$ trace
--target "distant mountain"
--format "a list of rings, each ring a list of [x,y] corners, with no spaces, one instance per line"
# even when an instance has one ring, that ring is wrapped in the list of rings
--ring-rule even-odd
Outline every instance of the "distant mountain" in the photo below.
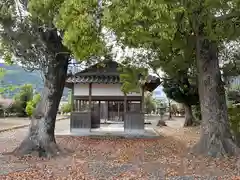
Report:
[[[10,84],[15,85],[32,84],[37,86],[36,88],[38,89],[42,87],[43,85],[43,81],[41,78],[40,73],[36,72],[29,72],[25,71],[22,67],[17,65],[13,65],[9,66],[2,63],[0,63],[0,67],[4,68],[6,71],[6,75],[5,75],[3,80],[4,82],[4,84],[8,85]]]
[[[0,63],[0,67],[5,69],[6,71],[6,73],[3,79],[4,85],[4,86],[13,85],[20,86],[26,84],[32,84],[34,89],[38,92],[42,92],[41,91],[43,87],[43,81],[39,72],[33,71],[35,72],[28,72],[18,65],[12,65],[10,66],[3,63]],[[63,98],[64,100],[66,95],[66,98],[68,94],[68,90],[66,88],[64,91],[64,98]],[[9,94],[10,97],[14,95],[15,94]]]

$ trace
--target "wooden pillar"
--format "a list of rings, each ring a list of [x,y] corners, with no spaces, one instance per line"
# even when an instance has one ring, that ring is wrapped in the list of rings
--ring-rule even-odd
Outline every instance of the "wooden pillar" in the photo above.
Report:
[[[79,100],[79,103],[80,111],[83,111],[83,100]]]
[[[98,115],[100,119],[100,124],[101,122],[101,101],[98,101]]]
[[[89,117],[90,115],[89,119],[90,123],[89,121],[90,125],[90,130],[92,127],[92,83],[89,83],[89,99],[88,104],[89,108],[88,106],[89,110]]]
[[[105,124],[109,118],[109,101],[104,101],[104,114]]]
[[[144,86],[142,86],[141,89],[141,112],[144,113]]]
[[[124,113],[123,118],[125,121],[125,117],[127,110],[127,96],[128,95],[124,94]]]
[[[118,100],[117,104],[118,110],[118,116],[117,114],[118,118],[118,122],[120,119],[120,104]]]
[[[89,111],[91,114],[92,108],[92,83],[89,83]]]
[[[71,112],[75,111],[74,97],[74,84],[71,90],[71,109],[72,107]]]
[[[101,102],[102,101],[98,101],[99,114],[100,115]]]
[[[107,103],[107,120],[112,120],[110,119],[109,110],[110,104],[108,100]]]

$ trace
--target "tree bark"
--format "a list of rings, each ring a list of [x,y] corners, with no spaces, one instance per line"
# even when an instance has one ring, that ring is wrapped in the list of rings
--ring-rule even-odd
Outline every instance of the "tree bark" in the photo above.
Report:
[[[195,153],[213,156],[214,157],[218,157],[226,155],[236,155],[240,152],[231,134],[226,103],[224,86],[222,81],[221,76],[219,65],[218,54],[218,47],[216,42],[204,38],[200,34],[197,38],[197,59],[198,75],[199,85],[198,85],[201,108],[202,119],[201,136],[199,141],[193,148],[193,152]]]
[[[192,112],[192,108],[191,105],[187,104],[184,104],[185,114],[185,120],[184,127],[191,126],[193,125],[194,119]]]
[[[168,99],[169,112],[169,116],[168,119],[171,120],[172,118],[172,111],[170,99]]]
[[[60,153],[60,148],[57,146],[54,134],[56,118],[60,101],[62,96],[66,78],[67,76],[67,72],[69,56],[68,55],[58,54],[55,59],[53,59],[49,65],[47,74],[45,75],[45,79],[44,88],[42,92],[41,99],[37,106],[32,118],[28,135],[27,136],[20,145],[20,146],[15,149],[13,153],[16,155],[21,156],[26,154],[30,154],[37,151],[39,157],[40,156],[49,157],[54,156]]]

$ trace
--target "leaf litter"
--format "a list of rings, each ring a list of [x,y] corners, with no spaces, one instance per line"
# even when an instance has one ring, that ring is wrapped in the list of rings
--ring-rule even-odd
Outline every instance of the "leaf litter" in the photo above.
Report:
[[[100,137],[85,137],[57,136],[57,141],[60,146],[74,151],[66,156],[58,157],[49,160],[35,157],[27,156],[23,158],[19,158],[10,156],[5,156],[1,157],[0,161],[4,168],[0,172],[5,171],[0,176],[0,180],[90,180],[116,180],[120,179],[125,180],[146,180],[173,179],[177,177],[190,176],[194,179],[208,179],[205,177],[219,177],[216,179],[227,179],[240,180],[240,161],[237,157],[229,158],[216,159],[208,157],[196,156],[189,154],[188,148],[199,139],[199,134],[197,128],[183,128],[180,130],[169,129],[169,127],[161,127],[158,132],[164,135],[153,139],[131,139]],[[17,163],[24,165],[22,169],[18,167],[14,169]]]

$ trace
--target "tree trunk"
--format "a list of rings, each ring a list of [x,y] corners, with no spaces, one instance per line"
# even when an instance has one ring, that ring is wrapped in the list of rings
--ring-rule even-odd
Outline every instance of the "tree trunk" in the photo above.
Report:
[[[239,151],[234,141],[230,132],[230,127],[228,117],[226,101],[225,96],[225,91],[221,76],[219,65],[218,54],[218,50],[217,43],[203,38],[203,36],[197,36],[197,59],[198,75],[199,85],[198,85],[201,108],[202,120],[202,131],[201,136],[199,141],[193,148],[193,152],[201,154],[209,155],[215,157],[227,155],[236,155]]]
[[[59,54],[56,58],[52,60],[50,66],[49,64],[47,75],[46,73],[44,87],[41,97],[41,101],[38,104],[32,118],[28,135],[27,136],[20,145],[20,146],[15,149],[13,153],[20,156],[33,153],[33,152],[37,152],[39,156],[49,157],[54,156],[60,153],[60,149],[56,143],[54,134],[56,118],[59,105],[63,92],[67,75],[67,71],[69,55],[65,55]]]
[[[193,125],[194,119],[193,115],[192,114],[192,110],[191,105],[185,104],[184,103],[185,113],[185,120],[184,127],[191,126]]]
[[[169,116],[168,119],[171,120],[172,118],[172,111],[170,99],[168,99],[169,112]]]

